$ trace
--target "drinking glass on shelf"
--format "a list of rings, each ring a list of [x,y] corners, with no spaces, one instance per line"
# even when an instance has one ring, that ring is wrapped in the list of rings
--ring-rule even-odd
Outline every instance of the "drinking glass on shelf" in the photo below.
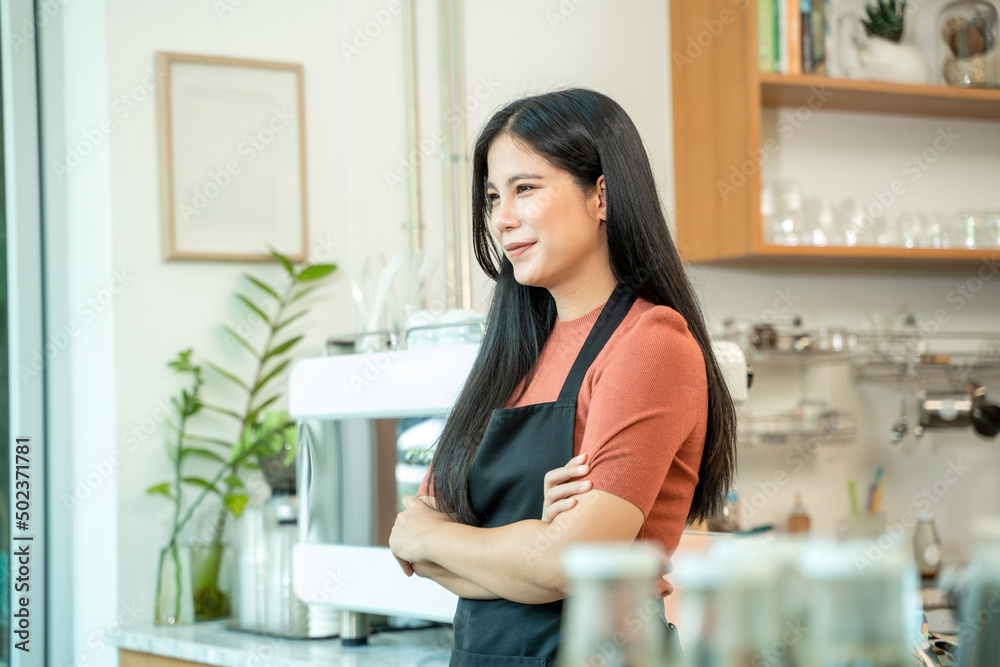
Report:
[[[976,245],[977,212],[970,210],[965,210],[958,213],[959,224],[956,230],[958,236],[953,236],[953,246],[959,248],[974,249]]]
[[[983,247],[995,249],[1000,248],[1000,209],[993,209],[984,212],[985,222],[983,226]]]
[[[870,217],[862,235],[863,245],[878,247],[887,247],[898,245],[896,232],[897,226],[894,218],[888,215]]]
[[[923,226],[920,214],[915,211],[905,211],[900,216],[898,220],[899,227],[898,232],[899,245],[908,248],[915,248],[922,245],[923,237]]]
[[[777,244],[795,246],[801,243],[800,239],[802,220],[802,194],[798,181],[786,179],[775,182],[775,219],[773,242]]]
[[[864,229],[863,238],[864,245],[876,247],[890,247],[900,245],[898,238],[898,224],[895,217],[891,215],[887,214],[879,216],[872,216],[868,219],[868,223]]]
[[[806,199],[804,207],[804,216],[803,232],[801,236],[801,243],[816,246],[824,246],[831,242],[830,239],[834,224],[833,206],[829,197],[825,196],[817,196]]]
[[[941,219],[938,214],[931,212],[920,214],[922,229],[920,240],[919,247],[941,249],[944,245],[944,231],[942,227]]]
[[[938,216],[940,222],[942,246],[941,247],[946,249],[965,248],[964,239],[963,222],[958,214],[950,213],[943,213]]]
[[[877,218],[872,216],[869,216],[864,219],[864,224],[860,231],[858,245],[870,247],[878,245],[876,241],[877,232],[877,228],[881,223],[881,218]]]
[[[866,227],[866,215],[860,200],[853,198],[846,198],[841,201],[836,210],[835,227],[831,235],[832,237],[831,243],[835,245],[850,246],[861,245],[863,233]]]
[[[884,217],[884,241],[879,236],[879,245],[889,247],[903,247],[901,232],[900,216],[893,213],[886,213]]]
[[[1000,211],[992,210],[983,210],[975,212],[974,229],[975,248],[983,249],[994,249],[1000,247]]]
[[[776,232],[774,228],[775,222],[774,190],[771,185],[766,183],[762,185],[760,196],[760,217],[763,242],[774,244],[778,243]]]

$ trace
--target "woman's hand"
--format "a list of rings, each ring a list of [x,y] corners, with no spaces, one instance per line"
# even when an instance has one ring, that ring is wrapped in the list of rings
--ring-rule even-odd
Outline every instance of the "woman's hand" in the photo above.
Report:
[[[407,576],[411,576],[414,572],[413,564],[426,560],[424,548],[427,536],[439,524],[449,520],[445,514],[436,510],[436,504],[433,497],[406,495],[401,499],[404,510],[398,514],[389,538],[389,547]]]
[[[672,564],[669,557],[664,556],[662,561],[663,567],[662,571],[663,573],[657,583],[657,598],[662,599],[674,592],[674,585],[668,579],[667,575],[672,572]]]
[[[591,481],[576,482],[571,480],[584,474],[589,470],[589,466],[585,464],[589,454],[585,452],[569,460],[565,466],[551,470],[544,475],[544,499],[541,521],[550,522],[559,514],[574,507],[577,501],[573,496],[583,493],[589,490],[591,486]]]

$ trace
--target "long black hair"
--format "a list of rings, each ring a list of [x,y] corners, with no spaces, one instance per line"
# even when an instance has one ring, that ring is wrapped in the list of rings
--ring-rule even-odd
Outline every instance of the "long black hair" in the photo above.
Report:
[[[574,88],[518,99],[496,112],[484,127],[476,143],[473,156],[472,201],[473,244],[478,264],[496,284],[488,313],[484,338],[469,376],[447,420],[429,469],[438,508],[462,524],[481,525],[481,520],[471,508],[469,493],[470,470],[493,409],[503,408],[520,382],[524,380],[514,404],[530,384],[541,349],[553,328],[556,317],[556,303],[546,288],[522,285],[515,280],[511,263],[498,249],[489,229],[490,205],[486,191],[488,150],[497,138],[506,134],[522,145],[533,150],[557,168],[568,172],[584,193],[590,193],[603,173],[606,186],[606,223],[610,265],[615,277],[641,298],[658,305],[667,305],[682,315],[704,355],[708,388],[708,423],[698,482],[687,519],[688,524],[717,515],[736,474],[736,415],[733,403],[711,345],[701,310],[670,235],[647,156],[637,130],[623,108],[611,98],[593,90]]]

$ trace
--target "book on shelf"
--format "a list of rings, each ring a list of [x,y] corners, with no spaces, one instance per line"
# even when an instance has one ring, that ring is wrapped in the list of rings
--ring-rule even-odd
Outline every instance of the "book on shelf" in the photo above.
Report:
[[[826,13],[827,13],[826,0],[802,0],[802,70],[803,74],[826,75],[827,30]]]
[[[756,0],[758,53],[758,70],[762,72],[774,72],[793,75],[802,74],[827,75],[832,43],[830,26],[833,0]]]
[[[802,42],[801,37],[802,27],[801,0],[784,0],[787,4],[787,25],[785,41],[783,45],[787,47],[788,53],[788,62],[786,74],[793,75],[802,74]]]
[[[778,66],[776,49],[777,31],[777,14],[774,10],[775,0],[757,0],[757,16],[758,72],[776,72]]]

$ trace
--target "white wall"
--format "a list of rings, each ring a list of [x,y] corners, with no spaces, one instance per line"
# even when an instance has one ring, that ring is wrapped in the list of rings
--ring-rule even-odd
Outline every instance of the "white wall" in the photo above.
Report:
[[[220,18],[212,4],[185,0],[167,5],[108,0],[106,40],[106,68],[107,105],[79,122],[86,128],[111,111],[111,101],[141,85],[157,50],[302,62],[304,66],[311,256],[355,272],[365,254],[405,252],[406,191],[386,186],[385,172],[395,170],[407,151],[403,123],[401,18],[396,14],[359,54],[347,61],[340,46],[389,2],[242,3]],[[218,324],[237,324],[242,313],[229,298],[245,269],[277,279],[278,270],[260,265],[160,261],[155,100],[151,93],[123,118],[117,118],[110,140],[111,267],[132,276],[113,304],[113,398],[102,409],[113,418],[119,454],[117,540],[119,600],[135,602],[151,619],[156,552],[166,539],[169,518],[166,500],[143,495],[144,488],[169,476],[159,406],[179,385],[164,363],[185,346],[233,367],[245,359],[225,345]],[[646,142],[665,205],[672,211],[672,136],[666,4],[647,2],[507,2],[501,12],[493,2],[470,0],[466,8],[467,93],[483,92],[467,109],[470,141],[492,111],[514,96],[570,85],[590,86],[616,97],[631,115]],[[998,449],[967,437],[930,435],[918,446],[890,447],[886,435],[895,412],[890,389],[853,386],[846,378],[819,377],[816,391],[833,389],[832,400],[861,409],[864,424],[857,444],[823,451],[754,516],[754,522],[780,520],[790,507],[792,490],[800,488],[819,525],[829,525],[847,512],[843,488],[851,474],[864,483],[876,464],[886,465],[886,508],[889,519],[910,508],[912,493],[939,478],[948,461],[959,459],[972,468],[935,508],[949,555],[960,554],[966,512],[972,507],[1000,510],[1000,493],[988,484],[998,473]],[[960,273],[846,272],[777,273],[697,268],[690,270],[711,322],[730,316],[754,318],[771,305],[778,290],[791,290],[807,323],[860,327],[862,308],[887,313],[906,300],[924,320],[939,308],[949,309],[953,328],[1000,330],[1000,281],[992,281],[959,312],[945,299],[949,289],[969,276]],[[863,195],[895,168],[907,151],[921,147],[940,120],[881,118],[821,113],[793,137],[772,169],[801,175],[807,186]],[[1000,204],[995,189],[984,185],[1000,137],[1000,124],[962,122],[962,139],[922,181],[911,205]],[[347,279],[342,273],[320,297],[302,327],[310,332],[305,346],[316,350],[325,336],[354,329]],[[434,100],[433,21],[424,5],[420,11],[421,41],[422,137],[443,125]],[[784,451],[745,451],[740,486],[745,495],[789,465]],[[438,281],[430,297],[440,298],[442,232],[434,193],[439,178],[429,161],[424,188],[427,248],[438,255]],[[753,401],[788,407],[797,400],[795,376],[760,374]],[[482,310],[488,295],[486,281],[477,275],[474,306]],[[71,223],[88,230],[92,213],[72,209]],[[133,449],[133,428],[145,438]]]
[[[935,513],[948,558],[967,556],[968,516],[976,511],[1000,512],[1000,491],[993,482],[1000,471],[1000,447],[971,433],[929,433],[918,443],[911,434],[898,446],[889,445],[888,431],[897,414],[893,387],[852,384],[848,367],[812,370],[805,375],[808,399],[826,399],[831,406],[857,410],[860,421],[858,442],[847,446],[826,446],[811,456],[812,448],[787,446],[742,451],[739,485],[747,527],[767,523],[783,524],[799,490],[819,529],[830,529],[848,513],[846,484],[854,476],[862,495],[879,464],[885,467],[886,489],[883,505],[888,524],[928,508]],[[645,141],[669,218],[674,216],[669,30],[666,6],[659,3],[544,2],[531,11],[492,11],[475,1],[468,8],[468,82],[489,76],[505,82],[505,98],[571,84],[590,86],[615,97],[631,115]],[[798,177],[807,193],[874,200],[876,189],[888,188],[893,178],[907,178],[908,190],[893,206],[897,212],[910,208],[946,211],[969,207],[1000,207],[1000,195],[995,186],[1000,166],[1000,123],[840,113],[819,111],[799,127],[764,168],[765,179]],[[963,272],[920,273],[900,270],[812,270],[806,273],[692,267],[688,272],[698,288],[709,323],[718,328],[725,317],[759,319],[781,293],[792,297],[791,311],[802,316],[807,326],[863,327],[862,311],[888,315],[906,303],[923,323],[943,308],[949,320],[946,331],[987,331],[1000,336],[1000,277],[986,282],[975,298],[960,305],[948,292],[973,277],[980,266]],[[747,411],[792,409],[800,398],[799,370],[760,367]],[[932,144],[939,128],[950,129],[960,138],[915,183],[902,169],[903,162]],[[910,27],[922,49],[930,49],[933,20],[941,3],[925,2]],[[969,468],[943,495],[941,482],[950,463]],[[779,111],[764,110],[764,136],[778,136]],[[482,278],[476,295],[486,294],[487,281]],[[932,495],[914,500],[927,487]],[[910,424],[917,416],[911,399]]]
[[[174,4],[169,8],[116,1],[109,9],[109,88],[113,98],[140,82],[158,50],[303,62],[305,77],[310,234],[315,258],[335,262],[356,273],[363,256],[405,252],[406,187],[387,187],[385,172],[395,172],[407,151],[403,120],[401,17],[397,13],[367,46],[345,58],[340,44],[355,43],[356,32],[390,4],[376,0],[369,3],[269,5],[244,4],[219,19],[204,3]],[[278,272],[255,266],[197,262],[164,263],[159,259],[155,101],[148,97],[117,127],[112,143],[115,266],[135,277],[115,302],[117,433],[124,460],[119,477],[120,557],[132,566],[120,570],[121,597],[138,600],[151,618],[156,549],[166,541],[170,510],[163,498],[143,496],[143,489],[170,474],[161,443],[165,429],[146,435],[163,416],[158,407],[179,386],[164,364],[177,350],[190,345],[203,354],[232,366],[241,362],[240,353],[227,348],[217,327],[222,321],[234,326],[242,313],[228,297],[246,268],[277,278]],[[632,75],[639,63],[656,63],[653,80],[665,78],[664,8],[637,4],[645,14],[630,15],[596,3],[581,7],[553,31],[543,13],[526,22],[524,12],[497,12],[486,3],[470,2],[467,7],[468,99],[463,105],[472,134],[506,98],[576,82],[613,93],[631,110],[649,144],[659,179],[665,182],[670,133],[661,112],[668,107],[664,83],[650,89]],[[418,14],[422,139],[445,125],[438,104],[435,18],[425,3]],[[305,323],[314,349],[326,335],[353,330],[353,311],[344,275],[334,282]],[[437,267],[430,300],[444,300],[443,232],[440,220],[439,167],[430,155],[424,177],[425,244]],[[599,46],[582,34],[609,30],[609,18],[621,24],[608,34],[629,34],[647,50],[628,53],[606,37]],[[475,306],[481,309],[484,298],[480,279]],[[540,52],[524,48],[534,43],[545,46]],[[521,47],[510,48],[513,33]]]
[[[388,193],[382,173],[405,151],[402,119],[401,20],[397,14],[360,54],[346,60],[339,46],[384,3],[299,2],[295,3],[243,3],[219,17],[212,3],[189,1],[167,5],[112,1],[108,10],[109,88],[112,97],[128,91],[144,78],[157,50],[303,63],[310,256],[313,261],[340,263],[344,272],[356,270],[355,262],[366,254],[404,252],[408,242],[400,226],[405,218],[405,188]],[[246,354],[227,345],[219,326],[224,323],[238,330],[247,315],[230,294],[245,283],[240,276],[245,270],[277,283],[282,273],[273,265],[208,262],[163,262],[160,258],[155,97],[151,96],[138,104],[113,135],[113,210],[115,266],[134,277],[115,302],[117,434],[123,457],[119,478],[119,552],[124,566],[119,574],[122,599],[135,599],[151,620],[157,552],[169,536],[170,508],[165,498],[145,496],[144,488],[169,478],[170,468],[162,442],[165,432],[161,407],[180,384],[165,364],[179,350],[192,345],[200,356],[250,375]],[[310,300],[314,311],[299,323],[308,336],[298,349],[315,353],[327,335],[354,331],[353,308],[344,274]],[[233,439],[232,424],[223,421],[199,427],[199,432]],[[241,397],[216,391],[215,401],[242,408]],[[266,497],[266,487],[259,483],[250,487],[256,501]],[[208,513],[192,531],[199,534],[214,517]],[[260,344],[263,331],[257,330],[251,341]]]

